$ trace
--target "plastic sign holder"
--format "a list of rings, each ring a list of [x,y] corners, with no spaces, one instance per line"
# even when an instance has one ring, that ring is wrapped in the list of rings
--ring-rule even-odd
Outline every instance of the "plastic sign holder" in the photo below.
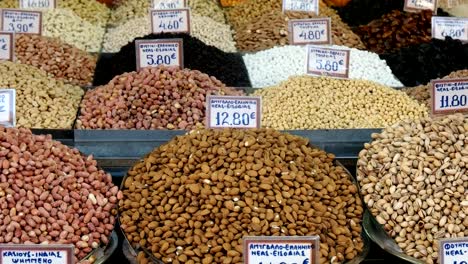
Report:
[[[0,31],[0,60],[3,60],[14,61],[15,38],[13,32],[4,32]]]
[[[159,65],[173,66],[177,66],[183,69],[183,39],[177,38],[172,39],[164,39],[142,40],[135,40],[136,58],[136,67],[138,72],[141,68],[148,67],[156,67]]]
[[[1,9],[1,17],[2,31],[14,32],[24,34],[33,34],[42,35],[42,12],[38,11],[33,11],[18,9]]]
[[[190,10],[186,8],[184,9],[158,10],[150,10],[151,23],[152,33],[156,34],[164,32],[169,33],[185,33],[190,34],[191,30],[190,15]]]
[[[309,45],[307,47],[307,74],[315,75],[320,76],[327,76],[339,78],[349,78],[350,50],[341,49],[325,48],[319,46]]]
[[[0,125],[8,127],[14,127],[16,124],[16,90],[14,89],[0,89]],[[2,263],[3,264],[4,263],[0,261],[0,263]]]
[[[445,238],[439,239],[439,264],[468,264],[468,237],[463,237],[459,238]]]
[[[261,97],[247,96],[218,96],[210,95],[206,97],[206,127],[211,128],[261,128]]]
[[[41,244],[33,245],[5,244],[0,244],[0,263],[3,264],[26,263],[59,264],[74,264],[73,260],[74,254],[74,246],[70,244],[71,245],[65,245],[55,244],[45,245]]]
[[[432,37],[438,39],[444,40],[446,37],[450,37],[454,39],[457,39],[463,42],[468,42],[468,18],[450,17],[442,17],[432,16]]]
[[[293,19],[288,21],[288,25],[290,42],[293,45],[315,44],[316,45],[328,45],[332,44],[331,29],[331,18],[315,18],[311,19]]]
[[[56,0],[19,0],[19,7],[22,9],[34,8],[35,9],[53,9],[57,7],[57,3]],[[64,1],[68,1],[66,0],[61,0]]]
[[[431,91],[431,111],[432,115],[440,115],[458,113],[468,113],[468,78],[460,78],[458,79],[452,79],[434,80],[431,82],[432,86]]]

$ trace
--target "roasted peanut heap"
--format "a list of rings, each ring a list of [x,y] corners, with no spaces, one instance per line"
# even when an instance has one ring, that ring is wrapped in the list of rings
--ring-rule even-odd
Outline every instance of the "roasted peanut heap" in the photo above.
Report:
[[[351,176],[340,166],[333,165],[334,156],[316,148],[310,147],[307,139],[269,129],[247,130],[195,130],[184,136],[179,136],[150,153],[129,171],[123,185],[123,199],[119,204],[121,226],[133,246],[145,247],[157,258],[166,263],[242,263],[243,236],[297,236],[320,235],[320,263],[339,262],[352,259],[362,251],[361,222],[363,210],[357,189],[351,180]],[[140,263],[146,262],[139,254]]]

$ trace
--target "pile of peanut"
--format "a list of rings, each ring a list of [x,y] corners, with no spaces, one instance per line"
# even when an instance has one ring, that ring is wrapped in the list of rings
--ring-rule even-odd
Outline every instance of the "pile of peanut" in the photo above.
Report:
[[[247,130],[226,129],[222,130],[195,130],[183,136],[179,136],[154,150],[129,170],[123,184],[123,199],[119,201],[120,221],[126,237],[135,248],[143,247],[165,263],[243,263],[243,236],[299,236],[320,235],[320,263],[338,263],[355,258],[363,250],[363,241],[361,237],[361,224],[363,210],[357,187],[353,184],[351,177],[342,167],[334,164],[334,156],[316,148],[310,147],[307,139],[269,129]],[[140,263],[148,263],[140,253],[138,259]]]
[[[372,135],[373,142],[365,144],[365,149],[360,152],[357,167],[357,176],[365,202],[373,215],[406,254],[429,263],[438,263],[439,239],[443,238],[464,237],[468,236],[468,176],[467,172],[468,160],[468,152],[466,148],[466,143],[468,136],[468,120],[462,115],[453,115],[436,119],[424,118],[419,121],[405,122],[384,129],[382,133]]]
[[[51,135],[33,135],[31,131],[25,128],[8,128],[0,127],[0,203],[1,207],[0,220],[0,243],[27,244],[71,244],[75,246],[74,256],[75,262],[82,259],[94,249],[108,243],[108,239],[114,228],[117,201],[118,187],[113,185],[111,175],[97,168],[96,162],[92,156],[82,156],[77,149],[72,149],[57,141],[52,140]]]

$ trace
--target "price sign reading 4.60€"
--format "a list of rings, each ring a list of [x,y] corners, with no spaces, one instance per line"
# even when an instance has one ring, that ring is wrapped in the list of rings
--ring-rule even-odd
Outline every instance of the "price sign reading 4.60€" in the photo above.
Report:
[[[464,42],[468,42],[468,18],[448,17],[440,17],[432,16],[432,37],[435,38],[444,40],[446,36],[455,39],[457,39]]]
[[[244,237],[244,264],[280,264],[284,263],[291,264],[295,263],[298,264],[312,264],[319,263],[318,253],[319,251],[319,236],[313,236],[297,237],[286,236],[282,237],[278,236],[260,236],[256,237]]]
[[[437,0],[405,0],[404,5],[404,10],[408,12],[418,12],[422,10],[430,10],[434,12],[434,14],[437,10]]]
[[[8,31],[17,33],[28,34],[37,34],[41,35],[42,31],[42,13],[38,11],[29,11],[17,9],[1,9],[2,27],[2,31]]]
[[[16,101],[15,99],[16,95],[16,90],[14,89],[0,89],[0,125],[2,125],[8,127],[14,127],[16,123],[16,111],[15,107]],[[0,263],[6,263],[1,261],[0,261]]]
[[[207,96],[206,103],[206,120],[208,128],[260,128],[261,120],[261,97],[241,96]]]
[[[22,245],[0,244],[0,263],[4,264],[23,263],[36,263],[59,264],[70,264],[74,263],[73,260],[74,245]]]
[[[315,19],[305,19],[289,20],[288,24],[290,32],[290,41],[293,45],[310,44],[331,44],[331,18],[317,18]]]
[[[344,50],[318,47],[318,46],[309,45],[307,48],[307,73],[313,75],[328,76],[340,78],[348,78],[349,74],[349,66],[350,50]]]
[[[185,33],[190,34],[190,13],[189,9],[175,9],[171,10],[150,10],[151,15],[152,25],[152,32],[155,34],[163,32],[176,33]]]
[[[13,61],[14,57],[14,33],[12,32],[0,32],[0,60],[6,60]]]
[[[183,69],[183,39],[158,39],[156,40],[135,40],[136,56],[136,62],[137,70],[146,67],[156,67],[159,65],[174,66],[178,66]]]
[[[468,264],[468,237],[461,237],[459,238],[455,238],[439,239],[439,264]]]
[[[317,14],[319,13],[319,5],[318,0],[283,0],[283,3],[282,8],[283,12],[290,11],[305,12],[309,12]]]
[[[186,0],[153,0],[152,3],[153,3],[152,6],[153,9],[173,9],[184,8],[188,5],[186,5]]]
[[[19,4],[20,8],[32,8],[51,9],[56,8],[56,1],[54,0],[19,0]],[[68,0],[64,0],[62,1],[66,1]]]
[[[468,79],[454,79],[436,80],[432,81],[432,89],[431,98],[432,110],[432,114],[436,115],[441,114],[449,114],[457,112],[468,112]]]

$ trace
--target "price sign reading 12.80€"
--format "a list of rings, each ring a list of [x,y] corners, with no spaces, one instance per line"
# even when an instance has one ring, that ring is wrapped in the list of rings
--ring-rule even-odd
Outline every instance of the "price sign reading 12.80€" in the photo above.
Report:
[[[436,80],[432,81],[431,101],[432,109],[432,114],[436,115],[441,114],[449,114],[457,112],[468,112],[468,79],[452,79]]]
[[[189,9],[175,9],[171,10],[151,10],[152,30],[154,34],[165,32],[174,33],[185,33],[190,34],[190,13]]]
[[[294,45],[309,44],[331,44],[331,18],[316,18],[314,19],[305,19],[289,20],[288,24],[290,33],[290,43]]]
[[[430,10],[434,12],[434,14],[437,10],[437,0],[405,0],[404,5],[404,11],[411,12],[418,12],[422,10]]]
[[[319,5],[318,0],[283,0],[283,3],[282,8],[283,12],[291,11],[304,12],[309,12],[317,14],[319,13]]]
[[[174,66],[178,66],[183,69],[183,39],[167,39],[145,40],[135,40],[136,56],[136,62],[137,70],[146,67],[156,67],[159,65]]]
[[[56,1],[54,0],[19,0],[19,4],[20,8],[32,8],[51,9],[56,8]],[[68,0],[64,0],[62,1],[66,1]]]
[[[38,11],[29,11],[17,9],[1,9],[2,27],[2,31],[8,31],[17,33],[28,34],[37,34],[41,35],[42,31],[42,13]]]
[[[12,32],[0,32],[0,60],[6,60],[13,61],[14,59],[14,33]]]
[[[439,239],[439,264],[468,264],[468,237],[461,237],[455,238]]]
[[[241,96],[207,96],[206,103],[206,120],[208,128],[260,128],[261,124],[261,97]]]
[[[432,37],[438,39],[444,40],[446,37],[450,37],[454,39],[457,39],[463,42],[468,42],[468,18],[448,17],[442,17],[432,16]]]
[[[348,78],[349,74],[349,66],[350,50],[344,50],[318,47],[318,46],[309,45],[307,48],[307,73],[309,74],[323,76],[328,76],[340,78]]]
[[[16,123],[16,112],[15,107],[16,101],[15,96],[16,98],[16,90],[14,89],[0,89],[0,125],[2,125],[8,127],[14,127]],[[0,263],[2,263],[1,260]]]
[[[187,0],[153,0],[152,3],[152,8],[155,9],[173,9],[184,8],[187,6],[186,1]]]
[[[74,255],[74,246],[70,244],[70,245],[63,244],[61,245],[22,245],[0,244],[0,263],[4,264],[21,263],[36,263],[59,264],[72,264]]]

